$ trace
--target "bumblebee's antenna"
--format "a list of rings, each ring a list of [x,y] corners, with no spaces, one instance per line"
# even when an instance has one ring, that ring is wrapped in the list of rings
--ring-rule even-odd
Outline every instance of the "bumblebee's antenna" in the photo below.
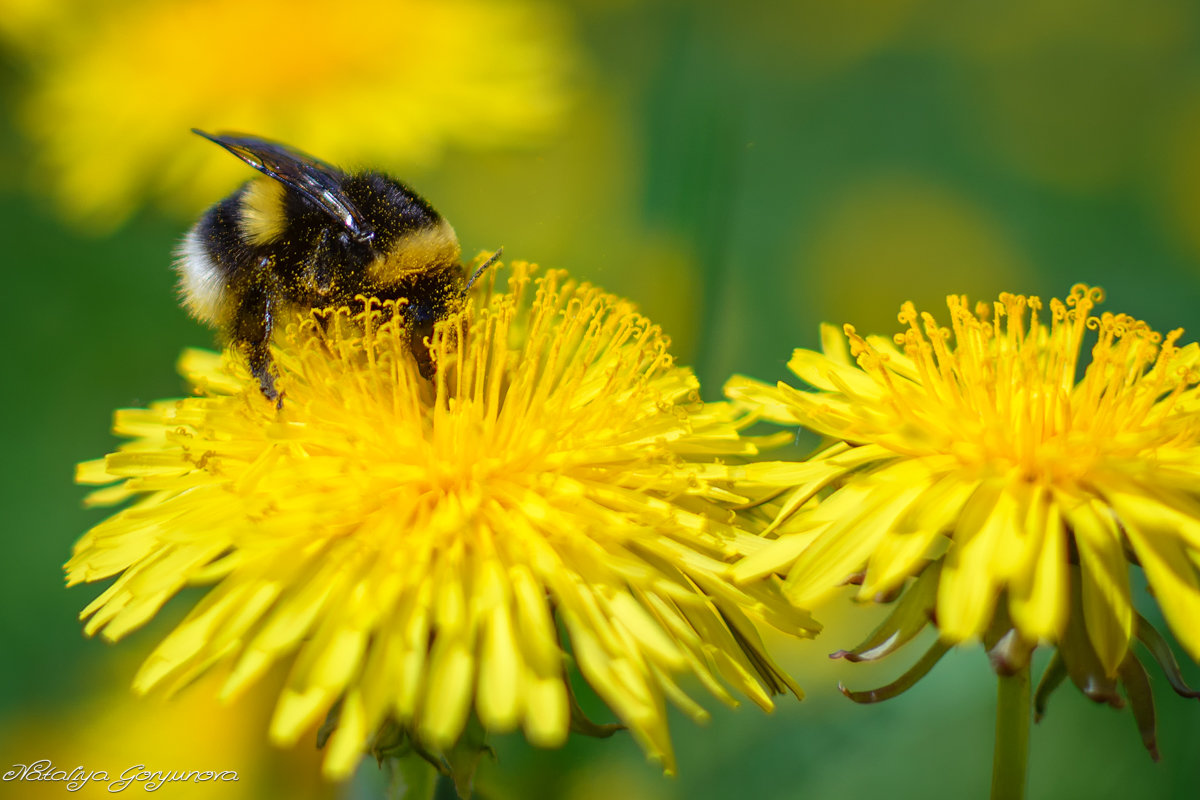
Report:
[[[500,247],[478,268],[467,282],[466,289],[469,290],[477,279],[503,254],[503,247]]]

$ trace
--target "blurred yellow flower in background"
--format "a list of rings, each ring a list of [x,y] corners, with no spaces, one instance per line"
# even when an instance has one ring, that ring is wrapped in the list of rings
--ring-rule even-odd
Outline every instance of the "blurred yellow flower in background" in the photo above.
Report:
[[[1180,693],[1190,696],[1162,639],[1134,609],[1128,568],[1139,564],[1167,622],[1189,655],[1200,662],[1200,489],[1200,345],[1177,346],[1181,329],[1162,337],[1145,323],[1123,314],[1092,314],[1101,291],[1077,285],[1064,302],[1052,299],[1047,310],[1037,297],[1003,294],[997,303],[970,308],[965,297],[950,296],[950,329],[906,303],[899,318],[909,328],[893,340],[823,327],[823,353],[796,349],[789,368],[815,392],[734,378],[726,392],[776,423],[802,425],[831,439],[808,461],[762,463],[750,468],[763,485],[787,490],[774,523],[778,539],[734,568],[742,581],[786,571],[785,593],[808,608],[847,582],[859,583],[859,599],[898,603],[893,613],[864,644],[840,656],[872,661],[892,653],[932,621],[941,638],[912,673],[891,687],[849,695],[863,701],[881,700],[914,683],[953,644],[981,638],[1001,676],[1027,669],[1031,652],[1041,642],[1057,648],[1037,703],[1067,675],[1094,700],[1122,705],[1117,683],[1123,684],[1147,747],[1155,754],[1153,705],[1146,674],[1131,647],[1141,637]],[[1089,360],[1080,356],[1094,334]]]
[[[586,724],[573,705],[560,629],[581,674],[654,759],[675,770],[666,717],[667,699],[698,720],[708,715],[675,681],[690,674],[724,703],[736,704],[727,683],[767,710],[772,692],[800,690],[767,656],[751,619],[804,635],[816,632],[810,616],[788,605],[774,578],[735,587],[727,573],[728,562],[758,539],[734,527],[722,504],[746,501],[725,488],[733,470],[716,459],[753,455],[754,444],[738,434],[745,421],[729,404],[703,404],[692,372],[674,365],[665,337],[627,302],[554,271],[534,281],[519,263],[504,295],[478,289],[465,313],[437,326],[432,347],[439,370],[433,383],[419,379],[405,331],[390,322],[377,327],[378,302],[354,316],[347,308],[292,326],[274,351],[284,403],[278,412],[238,360],[193,350],[184,355],[181,368],[199,396],[116,413],[115,431],[133,440],[108,458],[80,465],[80,482],[111,485],[91,495],[93,505],[137,501],[84,535],[67,567],[70,584],[120,576],[84,613],[87,631],[116,640],[144,623],[186,584],[215,586],[147,660],[134,682],[137,690],[184,685],[219,660],[236,662],[221,694],[234,696],[280,659],[297,656],[270,729],[275,742],[291,744],[339,704],[338,721],[324,762],[327,776],[345,778],[383,725],[395,720],[427,748],[444,751],[457,743],[473,717],[492,732],[521,728],[536,745],[555,746]]]
[[[197,797],[205,793],[238,800],[277,797],[314,799],[332,797],[330,785],[320,782],[320,755],[310,746],[281,751],[269,748],[256,731],[271,712],[267,690],[283,676],[276,674],[237,704],[213,704],[211,694],[220,686],[221,670],[214,670],[191,691],[172,699],[133,697],[120,671],[129,668],[129,658],[118,658],[105,665],[93,682],[103,687],[66,708],[42,709],[10,721],[0,735],[0,749],[6,754],[4,773],[19,772],[22,765],[33,774],[60,771],[92,776],[75,787],[63,780],[5,779],[24,800],[70,797],[94,798],[120,796],[122,791],[142,794],[153,785],[152,797]],[[236,779],[200,780],[177,777],[158,785],[141,774],[159,772],[179,776],[195,772],[236,773]],[[119,792],[122,776],[133,779]]]
[[[557,129],[569,102],[568,77],[578,56],[566,15],[557,7],[532,0],[354,0],[334,6],[312,0],[258,2],[187,0],[98,4],[61,0],[36,13],[17,14],[4,30],[11,45],[29,60],[34,79],[22,111],[23,126],[36,145],[38,174],[48,181],[59,204],[70,217],[103,228],[120,223],[148,197],[188,213],[226,192],[236,179],[235,165],[210,162],[204,148],[188,147],[187,129],[238,130],[287,141],[342,163],[400,170],[435,162],[449,148],[529,148]]]

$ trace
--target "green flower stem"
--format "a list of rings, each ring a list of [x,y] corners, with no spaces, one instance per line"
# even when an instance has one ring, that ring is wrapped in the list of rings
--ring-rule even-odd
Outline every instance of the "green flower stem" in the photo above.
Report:
[[[1027,774],[1031,709],[1030,704],[1030,668],[1028,663],[1015,674],[998,676],[998,687],[996,729],[991,796],[992,800],[1020,800],[1025,797]]]
[[[439,775],[435,768],[427,761],[413,751],[398,758],[391,758],[386,761],[389,771],[389,784],[387,794],[388,800],[430,800],[434,797]]]

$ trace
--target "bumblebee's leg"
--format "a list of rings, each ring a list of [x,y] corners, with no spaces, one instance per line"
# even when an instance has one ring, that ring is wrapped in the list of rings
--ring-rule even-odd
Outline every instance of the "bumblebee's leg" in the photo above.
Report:
[[[273,306],[268,292],[262,287],[256,286],[251,288],[242,296],[237,310],[234,340],[246,354],[251,373],[259,382],[262,393],[269,399],[281,404],[281,398],[275,386],[270,346],[273,323]]]
[[[309,291],[317,297],[321,298],[322,303],[328,301],[334,286],[336,255],[332,251],[331,235],[328,228],[322,228],[304,264],[304,279]]]
[[[425,339],[432,337],[434,325],[433,320],[423,321],[415,320],[410,317],[407,321],[410,338],[410,350],[413,355],[421,377],[427,380],[433,378],[435,367],[430,349],[425,343]]]

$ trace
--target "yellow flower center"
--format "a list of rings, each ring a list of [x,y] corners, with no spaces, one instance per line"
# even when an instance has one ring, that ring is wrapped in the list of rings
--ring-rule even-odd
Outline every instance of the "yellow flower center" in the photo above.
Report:
[[[1047,483],[1072,483],[1107,459],[1117,459],[1180,441],[1195,441],[1200,433],[1195,421],[1179,413],[1179,396],[1200,379],[1196,366],[1196,346],[1175,347],[1182,330],[1171,331],[1164,339],[1144,322],[1123,314],[1089,314],[1102,297],[1101,290],[1077,285],[1064,302],[1051,299],[1049,328],[1039,317],[1043,307],[1040,298],[1003,293],[991,309],[980,303],[972,313],[964,297],[948,297],[952,328],[939,327],[933,316],[906,302],[898,318],[910,327],[894,339],[902,354],[858,335],[852,326],[845,327],[852,354],[883,391],[870,409],[858,413],[847,438],[875,441],[904,454],[955,458],[960,465],[986,473],[1015,473],[1026,480]],[[1099,334],[1082,378],[1077,382],[1080,354],[1090,330]]]

